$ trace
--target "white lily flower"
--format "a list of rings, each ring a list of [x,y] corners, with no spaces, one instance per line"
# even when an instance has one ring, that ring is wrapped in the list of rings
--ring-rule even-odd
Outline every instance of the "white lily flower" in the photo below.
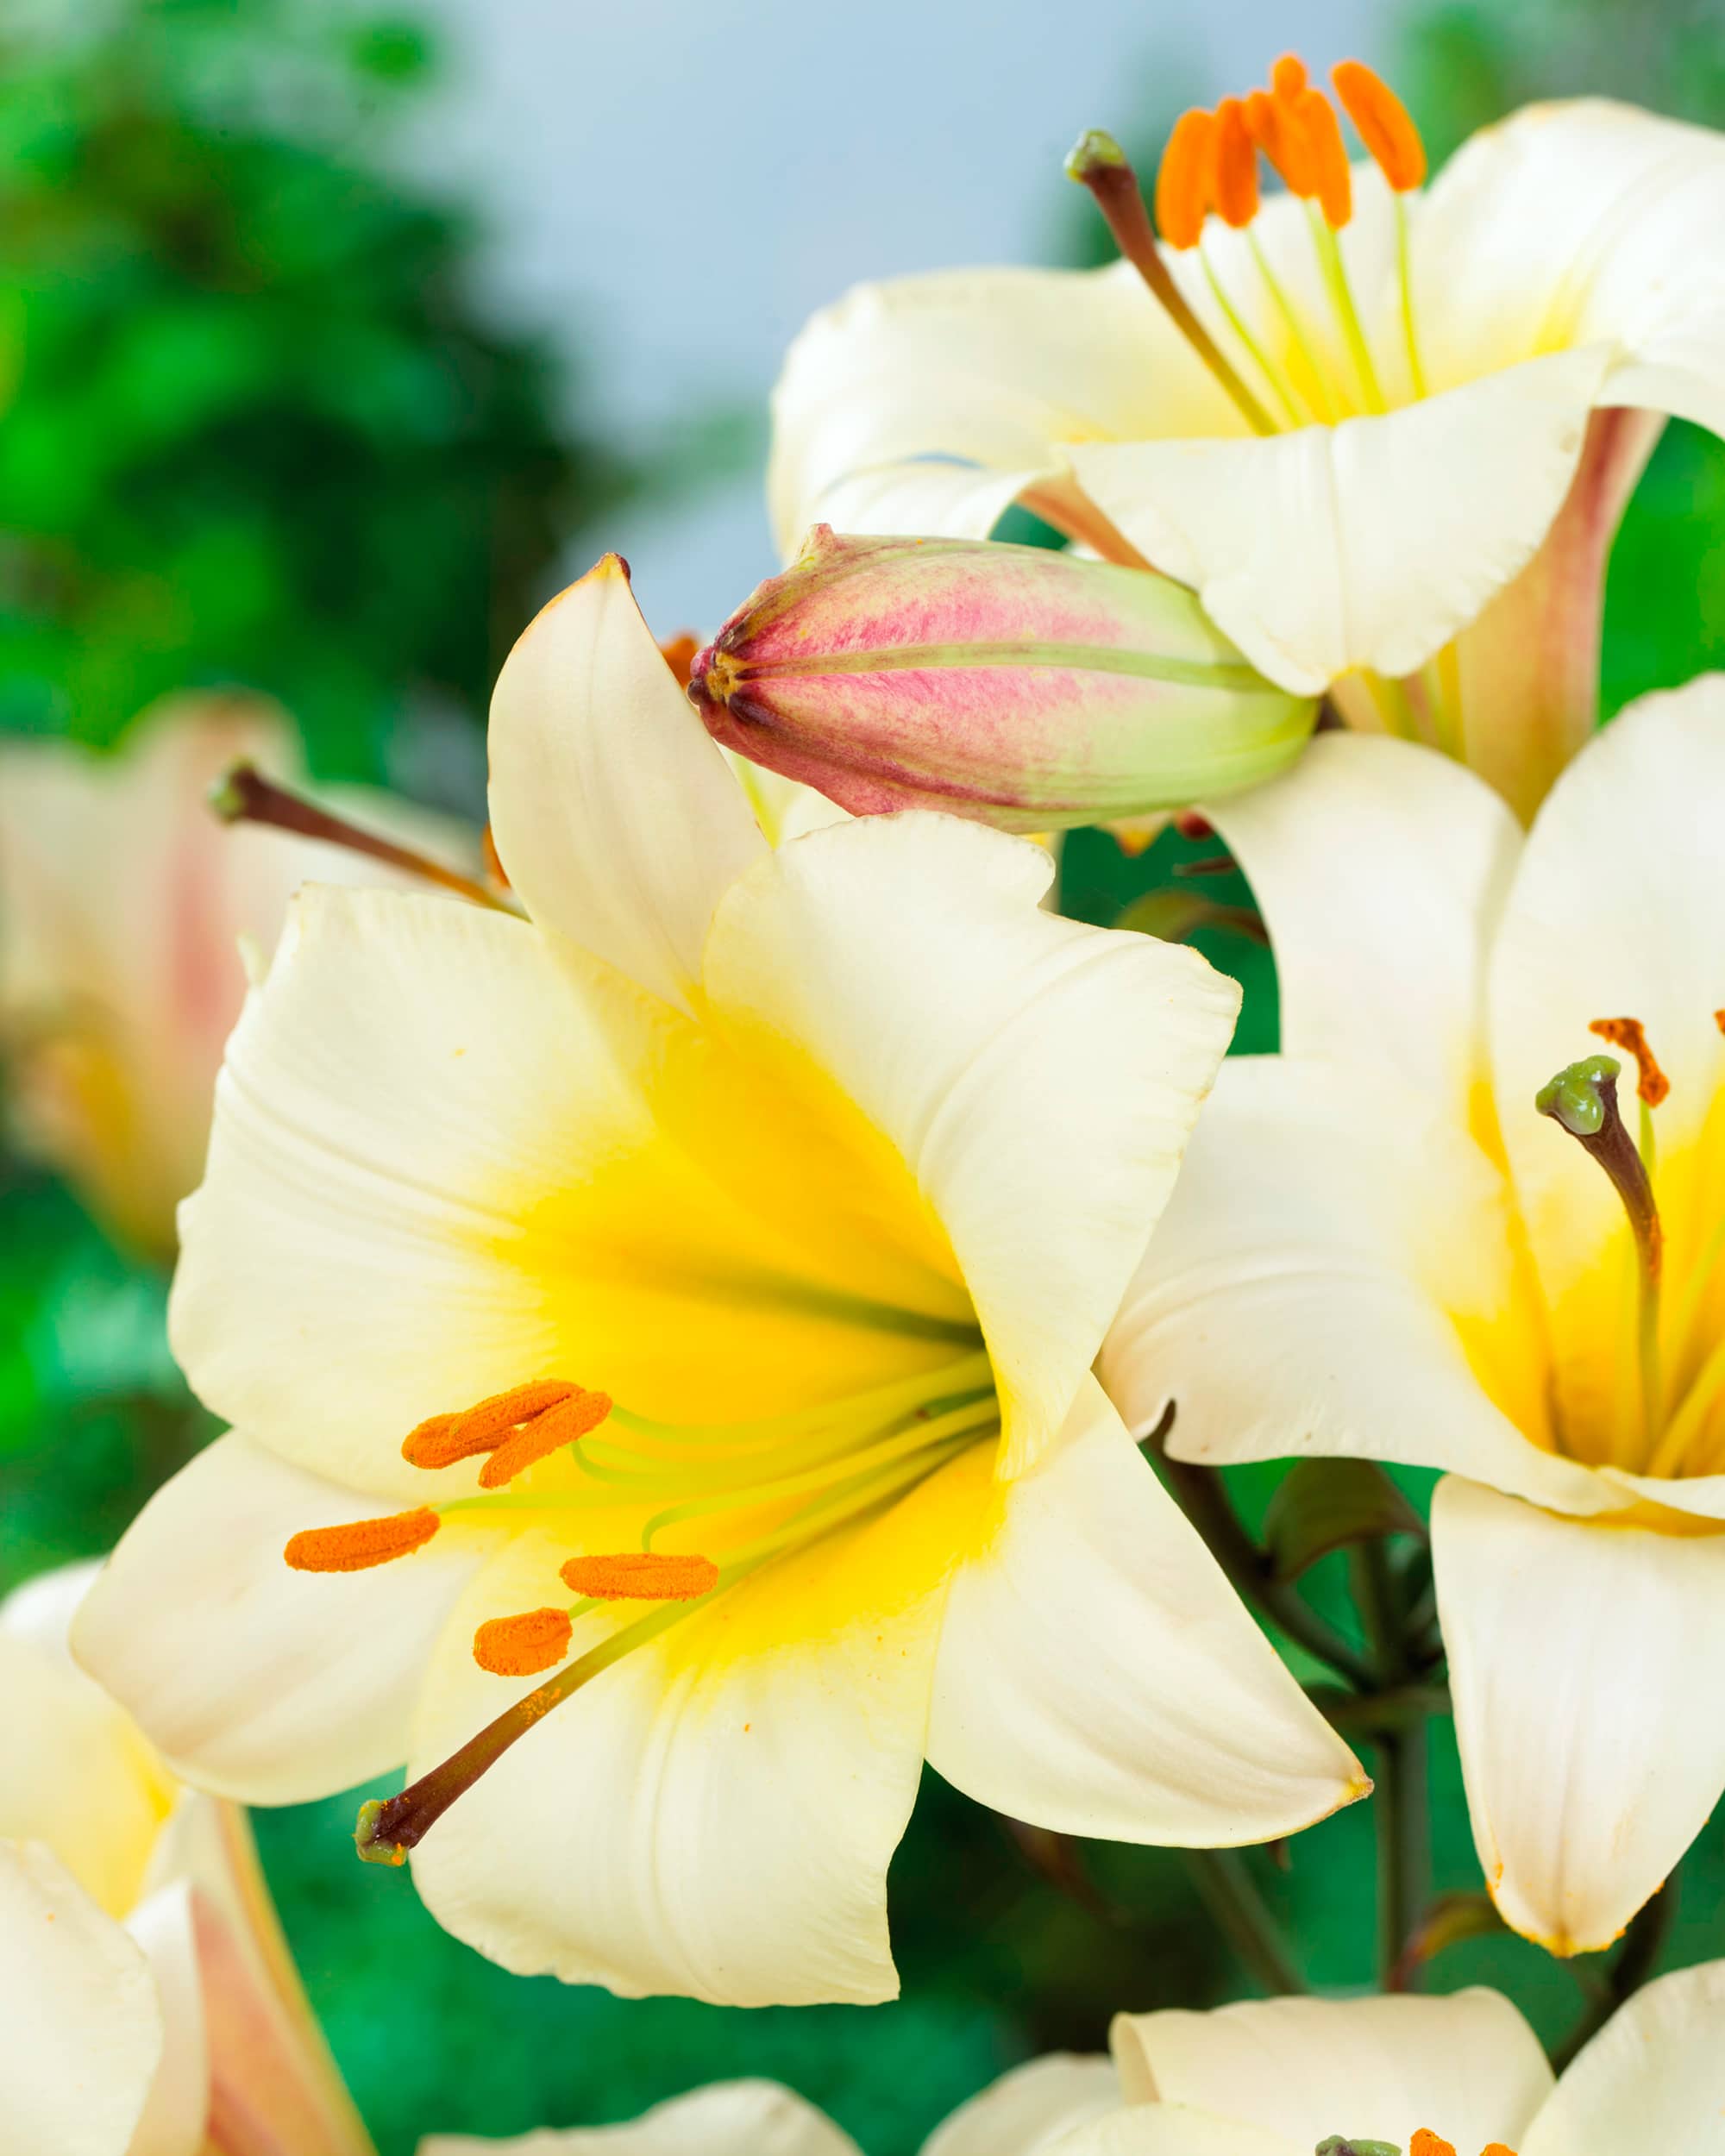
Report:
[[[421,2140],[417,2156],[859,2156],[856,2142],[817,2109],[787,2088],[762,2079],[710,2084],[656,2106],[637,2120],[605,2128],[540,2131],[503,2140],[437,2134]],[[953,2113],[923,2144],[919,2156],[1045,2156],[1077,2128],[1119,2106],[1119,2078],[1107,2058],[1051,2053],[1011,2071]]]
[[[9,1736],[0,1753],[0,2122],[7,2151],[69,2156],[372,2156],[370,2147],[293,1974],[243,1817],[233,1807],[179,1788],[122,1709],[72,1664],[66,1629],[97,1568],[77,1564],[31,1583],[0,1604],[0,1713]]]
[[[279,777],[294,778],[301,767],[298,743],[283,713],[260,699],[233,693],[191,693],[165,700],[141,718],[119,750],[101,755],[73,742],[10,740],[0,745],[0,1050],[6,1052],[22,1140],[70,1178],[113,1233],[153,1257],[172,1254],[174,1208],[202,1174],[214,1079],[247,987],[243,948],[266,954],[275,943],[292,892],[308,876],[349,880],[355,865],[335,847],[254,825],[225,830],[209,808],[209,788],[234,761],[248,758]],[[366,796],[366,814],[398,826],[405,812],[385,797]]]
[[[362,1847],[401,1860],[447,1927],[512,1969],[742,2003],[890,1996],[884,1879],[926,1758],[962,1789],[1018,1817],[1110,1839],[1220,1844],[1288,1833],[1362,1793],[1358,1765],[1293,1683],[1140,1457],[1088,1373],[1227,1042],[1237,991],[1189,953],[1040,912],[1051,864],[1040,848],[934,814],[841,822],[774,849],[658,654],[613,559],[557,599],[522,638],[499,681],[491,727],[492,830],[525,921],[427,896],[308,891],[229,1050],[205,1186],[185,1206],[171,1331],[193,1387],[236,1426],[146,1507],[82,1614],[78,1648],[181,1771],[225,1794],[285,1802],[343,1788],[409,1760],[413,1786],[365,1816]]]
[[[978,269],[860,286],[812,321],[793,346],[776,392],[770,504],[786,558],[817,522],[845,532],[987,538],[1008,505],[1021,501],[1111,559],[1147,564],[1194,587],[1216,624],[1265,676],[1299,694],[1329,690],[1351,724],[1430,739],[1481,770],[1526,818],[1595,723],[1603,564],[1620,515],[1666,414],[1725,432],[1725,137],[1604,100],[1532,107],[1471,140],[1424,192],[1425,155],[1406,111],[1368,70],[1345,62],[1335,81],[1377,161],[1348,166],[1334,113],[1294,60],[1281,62],[1275,88],[1182,122],[1157,190],[1161,249],[1120,154],[1099,137],[1074,154],[1131,258],[1099,273]],[[1295,191],[1259,204],[1256,154],[1263,149]]]
[[[1625,2152],[1681,2151],[1690,2156],[1720,2148],[1725,2100],[1725,1961],[1666,1975],[1637,1991],[1556,2080],[1536,2038],[1515,2006],[1496,1992],[1474,1989],[1441,1998],[1391,1995],[1335,2002],[1293,1997],[1242,2003],[1205,2013],[1173,2010],[1117,2017],[1110,2037],[1127,2106],[1060,2140],[1061,2156],[1308,2156],[1336,2140],[1425,2156],[1625,2156]]]
[[[1391,1459],[1448,1470],[1433,1506],[1433,1560],[1474,1833],[1490,1889],[1507,1921],[1559,1953],[1603,1947],[1663,1881],[1725,1790],[1725,1679],[1711,1645],[1725,1616],[1725,1053],[1716,1012],[1725,999],[1725,857],[1716,827],[1725,790],[1725,680],[1716,675],[1628,709],[1569,767],[1525,837],[1488,787],[1427,750],[1340,734],[1321,738],[1289,777],[1214,811],[1264,906],[1283,985],[1283,1056],[1230,1062],[1100,1367],[1107,1388],[1134,1426],[1178,1401],[1173,1450],[1208,1463],[1316,1453]],[[1595,1158],[1534,1098],[1602,1035],[1640,1050],[1642,1102],[1623,1130],[1593,1086]]]

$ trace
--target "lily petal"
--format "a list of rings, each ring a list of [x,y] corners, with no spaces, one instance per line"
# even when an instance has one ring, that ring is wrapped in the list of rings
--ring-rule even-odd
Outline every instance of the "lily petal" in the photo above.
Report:
[[[1159,2103],[1132,2106],[1079,2128],[1059,2144],[1061,2156],[1308,2156],[1309,2146],[1220,2115],[1182,2105]]]
[[[52,1853],[39,1845],[0,1842],[0,2022],[7,2034],[0,2051],[0,2115],[16,2147],[67,2156],[127,2156],[163,2053],[163,2018],[155,1982],[142,1949],[84,1892]]]
[[[1725,2113],[1725,2054],[1718,2038],[1725,2008],[1725,1962],[1716,1960],[1660,1977],[1635,1992],[1570,2065],[1522,2145],[1524,2156],[1617,2156],[1624,2149],[1704,2148]]]
[[[203,2147],[210,2099],[210,2071],[192,1892],[190,1883],[180,1881],[158,1890],[129,1917],[126,1928],[147,1956],[160,2001],[163,2031],[162,2054],[126,2156],[194,2156]]]
[[[1128,2104],[1168,2103],[1215,2112],[1283,2138],[1304,2151],[1335,2132],[1403,2145],[1418,2126],[1441,2120],[1445,2137],[1468,2149],[1519,2135],[1553,2084],[1552,2072],[1536,2038],[1517,2009],[1498,1993],[1476,1988],[1441,1998],[1394,1995],[1339,2001],[1289,1997],[1241,2002],[1206,2013],[1176,2009],[1115,2017],[1110,2040]]]
[[[420,2140],[416,2156],[687,2156],[693,2150],[704,2156],[859,2156],[854,2142],[804,2099],[781,2085],[761,2079],[715,2084],[659,2104],[637,2119],[617,2126],[560,2131],[546,2129],[505,2140],[437,2134]]]
[[[499,678],[492,705],[489,736],[492,831],[512,887],[536,922],[614,965],[654,994],[685,1006],[713,906],[722,892],[764,848],[742,793],[666,666],[634,600],[624,565],[613,555],[549,604],[517,642]]]
[[[1008,2071],[953,2113],[924,2144],[919,2156],[1032,2156],[1057,2144],[1069,2131],[1120,2106],[1118,2077],[1108,2057],[1051,2053]]]
[[[1583,447],[1588,414],[1609,361],[1609,348],[1596,346],[1535,359],[1393,412],[1259,439],[1149,441],[1074,447],[1070,461],[1087,494],[1156,567],[1195,587],[1210,616],[1262,672],[1288,690],[1313,694],[1354,667],[1398,677],[1416,671],[1531,559],[1565,499]]]
[[[1213,1846],[1268,1839],[1308,1826],[1370,1788],[1357,1760],[1302,1695],[1094,1382],[1088,1381],[1059,1444],[1019,1479],[998,1487],[989,1541],[955,1574],[941,1636],[927,1739],[929,1762],[950,1782],[991,1808],[1053,1830],[1118,1841]],[[1075,1662],[1072,1642],[1089,1643]]]
[[[217,1439],[148,1502],[81,1608],[73,1632],[76,1651],[179,1770],[210,1790],[253,1802],[298,1802],[344,1789],[399,1764],[409,1751],[409,1724],[418,1678],[456,1597],[485,1557],[486,1540],[448,1529],[422,1551],[369,1572],[309,1576],[290,1570],[281,1557],[287,1537],[302,1527],[353,1520],[375,1509],[364,1497],[304,1471],[235,1432]]]
[[[880,1517],[768,1565],[603,1671],[530,1727],[433,1826],[414,1853],[415,1879],[428,1906],[445,1927],[508,1969],[603,1984],[624,1996],[669,1992],[727,2004],[872,2002],[897,1994],[887,1933],[885,1870],[909,1815],[919,1774],[940,1606],[953,1555],[978,1532],[979,1497],[960,1460]],[[540,1680],[501,1680],[478,1669],[471,1652],[474,1626],[487,1617],[542,1604],[570,1545],[549,1530],[519,1534],[479,1578],[451,1620],[429,1674],[411,1771],[424,1773]],[[577,1624],[575,1654],[610,1635],[616,1620],[593,1614]]]
[[[1725,1790],[1725,1683],[1711,1645],[1725,1620],[1725,1539],[1680,1536],[1563,1519],[1454,1477],[1440,1484],[1433,1507],[1433,1555],[1440,1620],[1449,1650],[1457,1729],[1477,1848],[1494,1899],[1508,1922],[1558,1954],[1605,1947],[1667,1877]]]
[[[720,906],[707,956],[707,984],[717,1014],[743,1038],[796,1041],[897,1150],[950,1243],[988,1340],[1006,1417],[1002,1472],[1013,1472],[1058,1432],[1177,1172],[1183,1147],[1226,1047],[1239,1000],[1236,985],[1175,947],[1082,926],[1039,910],[1053,868],[1044,849],[955,818],[914,812],[867,819],[812,834],[761,864]]]
[[[1543,1364],[1514,1351],[1527,1337],[1518,1315],[1502,1177],[1430,1100],[1381,1072],[1276,1057],[1237,1057],[1224,1065],[1170,1205],[1125,1300],[1098,1366],[1103,1384],[1134,1433],[1151,1428],[1171,1398],[1179,1407],[1170,1446],[1181,1458],[1215,1463],[1315,1454],[1348,1456],[1453,1469],[1565,1510],[1585,1513],[1621,1508],[1622,1495],[1588,1470],[1533,1443],[1521,1432],[1540,1428]],[[1483,1357],[1491,1351],[1502,1401],[1489,1395],[1470,1358],[1464,1326]]]
[[[1610,101],[1594,99],[1532,106],[1472,137],[1443,170],[1418,211],[1414,246],[1416,303],[1427,365],[1435,380],[1446,383],[1560,345],[1607,342],[1615,351],[1600,402],[1652,407],[1725,433],[1725,146],[1718,133]]]
[[[1521,848],[1521,834],[1505,803],[1473,774],[1432,751],[1379,736],[1333,733],[1315,737],[1292,773],[1204,809],[1244,868],[1270,930],[1281,993],[1282,1052],[1359,1068],[1384,1065],[1447,1109],[1457,1125],[1466,1128],[1484,1072],[1484,983],[1487,944]]]

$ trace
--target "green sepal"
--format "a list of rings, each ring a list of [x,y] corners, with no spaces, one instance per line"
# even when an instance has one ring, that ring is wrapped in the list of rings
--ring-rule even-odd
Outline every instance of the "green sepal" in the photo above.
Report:
[[[1284,1582],[1295,1581],[1320,1559],[1345,1547],[1397,1534],[1422,1537],[1425,1531],[1418,1515],[1389,1477],[1371,1461],[1308,1458],[1295,1463],[1277,1487],[1266,1512],[1264,1532],[1275,1576]]]

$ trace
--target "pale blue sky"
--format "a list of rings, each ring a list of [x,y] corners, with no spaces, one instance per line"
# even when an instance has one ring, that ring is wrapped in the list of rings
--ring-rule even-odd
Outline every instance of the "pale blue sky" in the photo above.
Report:
[[[588,367],[587,416],[643,441],[680,414],[723,400],[763,405],[786,343],[808,313],[857,279],[948,265],[1045,256],[1067,204],[1061,156],[1084,126],[1131,131],[1160,73],[1176,98],[1244,87],[1289,45],[1320,66],[1348,52],[1380,59],[1395,17],[1389,0],[1307,0],[1285,11],[1260,0],[1214,0],[1189,9],[1131,0],[422,0],[446,28],[446,85],[411,145],[416,163],[478,195],[495,232],[492,298],[511,317],[568,329]],[[709,628],[773,567],[757,475],[752,474],[681,511],[626,510],[586,546],[624,551],[656,629]]]

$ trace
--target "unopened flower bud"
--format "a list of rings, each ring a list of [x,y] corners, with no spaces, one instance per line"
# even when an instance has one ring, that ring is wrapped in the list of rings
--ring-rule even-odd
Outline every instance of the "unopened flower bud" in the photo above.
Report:
[[[1265,681],[1211,624],[1189,590],[1157,574],[1032,548],[944,539],[843,537],[819,526],[791,568],[763,583],[694,661],[688,693],[718,742],[862,814],[930,806],[1024,832],[1098,824],[1217,797],[1271,778],[1295,759],[1314,728],[1316,706]]]

